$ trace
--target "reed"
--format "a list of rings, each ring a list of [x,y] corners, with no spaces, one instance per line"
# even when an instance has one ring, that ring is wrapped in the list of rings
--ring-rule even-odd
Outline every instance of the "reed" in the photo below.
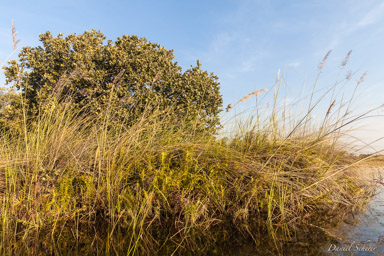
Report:
[[[175,124],[169,111],[146,111],[133,126],[114,119],[114,106],[106,105],[104,113],[97,115],[73,108],[71,95],[63,95],[59,85],[52,97],[41,105],[38,116],[32,120],[20,119],[21,125],[6,128],[0,135],[0,166],[2,183],[0,252],[4,255],[69,254],[99,255],[198,254],[212,253],[224,242],[235,241],[238,234],[259,246],[266,237],[272,239],[275,253],[281,253],[285,245],[298,240],[298,231],[310,224],[324,230],[327,218],[363,207],[374,190],[357,172],[372,155],[362,159],[343,151],[335,138],[348,123],[358,120],[367,113],[347,119],[322,122],[319,128],[309,131],[311,117],[306,114],[283,126],[279,111],[288,111],[287,107],[279,107],[279,102],[274,102],[273,112],[266,117],[261,113],[232,137],[219,139],[196,128],[199,122],[189,121]],[[257,90],[243,98],[256,97],[264,90]],[[329,106],[325,116],[329,119],[335,103]]]
[[[219,138],[199,128],[198,120],[186,119],[175,124],[172,112],[157,109],[155,103],[132,124],[114,117],[117,106],[110,101],[99,115],[87,111],[87,107],[76,109],[72,103],[72,96],[63,94],[62,88],[71,82],[71,77],[62,77],[49,99],[39,105],[38,115],[30,120],[26,118],[27,107],[24,103],[22,94],[11,94],[17,98],[22,110],[1,124],[0,153],[1,196],[0,253],[4,255],[188,255],[227,254],[228,245],[250,241],[257,247],[270,245],[269,250],[278,255],[293,242],[298,243],[314,229],[323,232],[333,217],[342,217],[349,212],[364,208],[375,188],[359,174],[360,170],[383,160],[373,154],[361,158],[348,153],[339,139],[349,125],[369,116],[373,110],[353,115],[349,113],[350,103],[336,109],[338,100],[332,94],[330,103],[324,112],[324,120],[314,124],[311,115],[329,93],[336,91],[333,86],[325,94],[315,97],[317,80],[328,56],[329,52],[319,66],[319,72],[313,87],[306,113],[297,116],[290,112],[289,106],[280,101],[279,94],[282,78],[278,75],[275,86],[271,112],[265,111],[258,104],[256,115],[247,123],[236,122],[237,129],[229,136]],[[251,92],[234,105],[240,104],[268,90],[262,89]],[[18,45],[13,24],[14,46]],[[345,67],[350,52],[340,66]],[[4,108],[1,115],[12,112]]]

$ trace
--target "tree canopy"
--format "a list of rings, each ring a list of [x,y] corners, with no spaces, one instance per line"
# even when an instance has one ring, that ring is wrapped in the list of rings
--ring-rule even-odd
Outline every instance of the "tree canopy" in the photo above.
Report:
[[[23,47],[17,60],[11,60],[5,68],[6,83],[14,85],[22,93],[28,104],[29,113],[35,113],[41,101],[48,98],[52,93],[60,87],[63,92],[72,95],[75,104],[80,108],[86,106],[96,112],[101,111],[110,101],[118,107],[117,113],[120,117],[129,118],[132,122],[147,107],[154,104],[163,108],[171,108],[175,115],[181,117],[195,117],[204,122],[205,128],[216,128],[219,124],[218,115],[221,111],[222,101],[218,79],[214,74],[201,70],[200,62],[183,72],[178,63],[174,61],[173,50],[168,50],[158,44],[150,42],[146,39],[135,36],[125,35],[114,41],[109,40],[105,42],[106,37],[99,31],[93,30],[79,35],[73,34],[64,37],[62,33],[55,37],[49,32],[40,35],[41,46],[33,47]]]

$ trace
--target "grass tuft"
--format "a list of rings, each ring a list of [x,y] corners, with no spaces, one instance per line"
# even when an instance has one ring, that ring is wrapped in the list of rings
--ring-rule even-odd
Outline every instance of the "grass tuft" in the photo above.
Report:
[[[59,86],[49,99],[41,104],[38,116],[28,121],[22,113],[18,122],[6,123],[0,137],[1,212],[0,253],[4,255],[34,255],[41,254],[66,255],[71,253],[79,255],[158,255],[225,253],[226,244],[240,244],[246,239],[258,246],[270,243],[273,253],[280,253],[289,243],[302,241],[302,236],[311,232],[309,227],[324,231],[330,218],[363,208],[375,190],[358,172],[366,167],[372,155],[360,158],[343,150],[339,140],[346,126],[367,116],[370,111],[354,116],[340,114],[344,109],[333,111],[336,101],[333,97],[318,127],[312,123],[311,114],[325,96],[314,102],[312,91],[307,114],[293,118],[286,105],[279,106],[278,85],[275,91],[272,112],[257,111],[256,115],[249,123],[237,123],[239,130],[229,137],[218,138],[197,128],[200,124],[196,119],[175,124],[172,112],[153,109],[144,112],[134,124],[129,125],[123,120],[116,120],[113,114],[115,106],[107,104],[100,116],[88,112],[86,108],[77,110],[72,103],[71,95],[63,95]],[[244,101],[267,90],[263,89],[252,92],[238,102]],[[320,70],[328,57],[328,53],[320,65]],[[278,75],[277,84],[282,80]]]

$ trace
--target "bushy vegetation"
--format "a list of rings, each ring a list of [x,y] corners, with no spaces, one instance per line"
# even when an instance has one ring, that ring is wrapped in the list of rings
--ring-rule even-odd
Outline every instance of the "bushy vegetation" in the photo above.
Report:
[[[122,122],[118,125],[110,125],[115,109],[106,107],[103,115],[81,111],[72,105],[72,96],[62,100],[57,94],[52,96],[39,111],[40,115],[17,128],[1,134],[0,162],[3,177],[1,251],[6,254],[18,255],[46,253],[65,254],[71,252],[79,254],[137,254],[206,253],[212,250],[214,244],[233,240],[236,232],[253,240],[257,245],[266,235],[276,242],[277,249],[284,244],[277,241],[295,241],[298,229],[316,218],[360,207],[366,200],[370,190],[366,183],[353,173],[353,158],[344,152],[332,150],[332,141],[329,137],[297,136],[284,140],[269,136],[267,126],[260,130],[251,129],[231,140],[217,140],[209,134],[195,133],[196,128],[191,121],[175,123],[170,112],[160,109],[144,112],[134,124],[129,126]]]
[[[64,93],[73,93],[73,104],[78,108],[88,107],[89,111],[100,113],[107,103],[114,105],[120,119],[128,119],[130,125],[139,117],[144,110],[149,111],[151,106],[166,108],[171,108],[175,118],[198,117],[202,122],[202,127],[215,129],[219,124],[218,116],[222,102],[216,75],[200,69],[200,63],[183,72],[177,62],[173,61],[173,51],[136,36],[123,35],[114,42],[110,40],[105,43],[105,35],[92,29],[91,33],[87,31],[80,35],[73,34],[65,37],[61,34],[56,37],[52,36],[50,32],[40,35],[42,46],[34,47],[23,47],[19,55],[19,59],[11,61],[5,69],[5,74],[7,83],[15,86],[25,97],[28,116],[36,115],[40,102],[46,100],[59,86]]]
[[[22,93],[7,94],[14,104],[3,103],[3,118],[10,120],[2,123],[0,150],[0,167],[2,178],[0,252],[5,255],[187,255],[228,254],[226,243],[233,245],[247,239],[257,246],[273,243],[269,253],[278,254],[286,246],[309,234],[309,227],[323,231],[332,216],[338,216],[362,207],[372,193],[372,187],[356,173],[363,160],[340,149],[338,138],[341,129],[350,122],[364,116],[333,118],[330,106],[322,123],[315,129],[309,117],[316,103],[309,106],[307,113],[292,120],[284,119],[285,106],[280,107],[276,96],[272,113],[260,111],[252,122],[231,137],[219,138],[212,136],[212,129],[201,129],[201,114],[175,116],[175,108],[165,106],[163,102],[153,101],[151,105],[141,104],[140,96],[135,103],[142,107],[139,112],[131,107],[124,109],[124,116],[136,118],[121,118],[121,105],[116,103],[122,92],[119,88],[144,90],[146,83],[156,77],[157,69],[146,74],[137,71],[151,64],[152,54],[161,52],[168,57],[169,77],[164,79],[162,85],[173,87],[173,75],[185,82],[192,76],[190,87],[174,87],[193,97],[194,83],[200,80],[216,86],[216,82],[197,68],[181,74],[175,64],[170,63],[168,52],[133,37],[124,37],[112,45],[101,46],[101,35],[93,32],[78,36],[52,38],[49,34],[43,35],[44,48],[24,48],[21,56],[22,64],[13,63],[7,69],[8,81],[15,80]],[[147,59],[143,64],[137,54],[132,60],[115,48],[131,43],[149,47]],[[105,63],[100,50],[115,54],[109,61],[128,63],[132,70],[121,73],[122,64]],[[187,113],[198,104],[180,98],[180,111]],[[93,69],[98,57],[101,65],[112,65],[105,69]],[[80,86],[96,97],[81,96]],[[70,63],[82,63],[81,70],[77,71]],[[62,56],[68,56],[72,61],[58,63]],[[76,49],[87,50],[91,55],[78,54]],[[151,89],[158,93],[165,89],[154,85]],[[128,79],[131,73],[144,84]],[[67,69],[79,76],[61,74]],[[10,108],[16,108],[18,115],[12,117]],[[88,49],[88,40],[99,46]],[[215,88],[208,102],[218,95]],[[213,110],[206,115],[215,116],[218,112]],[[107,72],[115,64],[114,74]],[[89,84],[83,79],[92,76]],[[41,57],[45,63],[38,63]],[[260,91],[248,95],[258,95]]]

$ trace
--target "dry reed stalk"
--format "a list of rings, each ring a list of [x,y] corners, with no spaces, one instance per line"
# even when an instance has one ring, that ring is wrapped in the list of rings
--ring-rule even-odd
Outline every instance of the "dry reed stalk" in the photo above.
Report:
[[[333,50],[329,50],[322,60],[320,64],[319,65],[318,69],[319,71],[322,70],[325,64],[325,63],[329,56],[332,51]]]
[[[361,76],[356,85],[357,88],[364,80],[364,79],[366,76],[368,72],[369,71],[365,71]]]
[[[334,100],[329,107],[327,111],[326,115],[327,117],[330,113],[335,104],[335,100]]]
[[[347,54],[346,56],[341,63],[342,64],[339,66],[343,67],[347,65],[345,64],[347,64],[349,59],[352,52],[352,50],[350,50]]]
[[[20,40],[16,40],[17,33],[16,30],[14,23],[14,20],[12,20],[12,32],[13,46],[13,50],[16,50],[17,46],[17,44],[18,44]]]
[[[228,111],[232,108],[231,104],[228,104],[226,110],[226,112],[230,112]]]
[[[114,77],[113,84],[119,85],[118,84],[121,80],[121,78],[125,72],[125,69],[121,70],[115,78]]]
[[[352,74],[352,70],[349,70],[349,71],[346,75],[345,79],[348,80],[350,80]]]
[[[244,102],[246,101],[253,95],[257,96],[258,95],[263,92],[267,92],[269,90],[265,88],[263,89],[256,90],[248,94],[238,101],[239,102]]]

